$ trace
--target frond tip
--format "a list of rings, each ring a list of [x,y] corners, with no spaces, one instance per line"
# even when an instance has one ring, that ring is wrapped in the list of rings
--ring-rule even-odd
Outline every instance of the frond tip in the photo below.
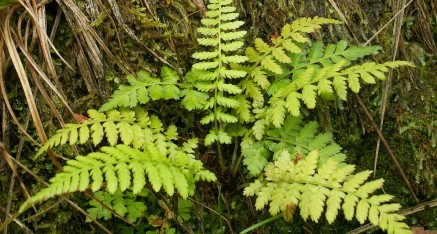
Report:
[[[354,165],[339,166],[337,161],[330,159],[318,169],[319,151],[312,151],[300,161],[292,160],[288,151],[283,151],[275,162],[269,163],[265,168],[265,178],[257,180],[249,185],[243,193],[247,196],[257,196],[256,203],[256,209],[260,210],[269,204],[271,216],[286,211],[291,204],[299,207],[301,216],[305,220],[309,218],[317,223],[326,207],[325,217],[329,223],[333,223],[338,215],[338,211],[342,209],[347,220],[351,220],[354,216],[362,224],[367,220],[389,233],[411,233],[407,225],[401,221],[406,218],[396,213],[401,206],[393,203],[388,203],[393,197],[389,195],[370,195],[376,190],[382,188],[383,180],[365,182],[372,172],[368,171],[352,174],[354,170]]]
[[[132,190],[133,194],[139,193],[149,181],[152,188],[157,192],[163,188],[166,193],[171,196],[176,192],[184,198],[194,194],[195,188],[195,182],[200,180],[211,181],[216,181],[215,175],[209,171],[204,169],[202,163],[183,151],[178,150],[172,154],[167,155],[163,155],[153,144],[149,144],[144,151],[137,150],[126,145],[117,145],[113,147],[102,147],[99,152],[95,152],[91,153],[86,156],[78,156],[74,159],[67,161],[67,166],[64,167],[64,171],[59,173],[50,180],[51,184],[37,193],[23,204],[20,208],[21,213],[32,204],[48,199],[61,194],[90,189],[93,191],[97,191],[106,186],[106,191],[112,194],[118,190],[123,191],[128,189]]]

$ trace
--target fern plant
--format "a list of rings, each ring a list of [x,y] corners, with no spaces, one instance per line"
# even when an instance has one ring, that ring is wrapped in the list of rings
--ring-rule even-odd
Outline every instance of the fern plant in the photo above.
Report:
[[[270,44],[259,38],[255,39],[254,46],[246,48],[245,55],[240,55],[244,45],[242,40],[247,31],[238,30],[244,22],[236,20],[238,16],[231,0],[211,0],[200,28],[198,42],[208,49],[192,54],[197,61],[181,83],[176,72],[164,66],[161,71],[161,79],[142,71],[127,77],[128,85],[120,87],[100,109],[87,111],[90,118],[79,124],[69,124],[63,129],[58,130],[38,152],[37,157],[46,150],[60,145],[93,143],[97,151],[67,161],[67,166],[51,180],[50,186],[40,191],[21,206],[20,213],[34,203],[65,193],[89,189],[95,192],[105,189],[108,194],[132,192],[133,196],[140,193],[148,182],[154,192],[162,190],[169,196],[178,193],[183,199],[195,194],[195,181],[216,181],[215,175],[204,168],[201,162],[196,159],[198,138],[192,138],[181,144],[174,143],[179,140],[176,126],[172,125],[165,127],[158,117],[147,112],[147,105],[154,100],[180,100],[180,104],[189,111],[200,110],[201,124],[210,126],[204,139],[199,140],[208,146],[216,142],[220,168],[224,171],[226,162],[221,148],[222,144],[230,144],[233,136],[241,149],[240,159],[231,162],[237,170],[240,160],[247,168],[247,178],[257,178],[244,191],[245,196],[257,196],[256,207],[259,211],[269,204],[272,216],[282,212],[284,218],[289,222],[298,206],[303,218],[318,221],[326,207],[325,216],[329,223],[334,222],[341,208],[348,221],[355,217],[361,223],[367,220],[390,233],[409,233],[408,226],[401,221],[405,218],[395,213],[399,208],[398,204],[388,203],[393,197],[389,195],[371,195],[382,186],[383,180],[366,182],[371,172],[366,171],[353,174],[354,166],[345,164],[345,155],[330,133],[319,134],[317,122],[304,122],[303,108],[313,109],[319,96],[323,98],[346,100],[348,91],[359,92],[362,82],[372,84],[379,80],[383,80],[388,69],[413,65],[403,61],[388,62],[380,64],[370,62],[354,65],[357,60],[378,51],[378,46],[348,46],[346,41],[325,45],[321,42],[312,42],[308,34],[314,32],[326,24],[340,24],[337,20],[316,17],[299,19],[283,27],[281,34],[273,37]],[[190,215],[182,206],[181,221],[189,219]],[[127,207],[119,204],[120,214]],[[235,147],[234,156],[239,153]],[[239,143],[237,137],[243,137]]]

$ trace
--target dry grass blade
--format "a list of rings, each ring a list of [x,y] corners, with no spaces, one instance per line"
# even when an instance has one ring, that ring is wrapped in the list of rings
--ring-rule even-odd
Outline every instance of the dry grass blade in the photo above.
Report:
[[[12,204],[12,203],[14,196],[14,190],[15,176],[12,176],[10,179],[9,189],[7,203],[5,213],[6,220],[9,216],[9,214]],[[19,161],[20,159],[22,150],[24,145],[25,139],[24,137],[21,137],[18,146],[17,152],[15,156],[16,160]],[[26,130],[30,121],[30,115],[27,115],[25,125]],[[5,144],[5,148],[8,148],[8,145]],[[7,233],[7,229],[6,227],[4,232]],[[5,139],[5,135],[3,133],[3,139]],[[22,182],[20,181],[19,181],[20,183]]]
[[[27,190],[18,173],[14,164],[11,159],[12,158],[7,151],[2,142],[0,142],[0,156],[5,160],[12,171],[14,176],[19,180],[20,185],[22,188],[24,193],[28,200],[29,198],[30,200],[30,195]],[[36,212],[36,209],[35,207],[32,203],[32,205]]]
[[[392,52],[391,57],[394,62],[398,53],[398,49],[401,42],[402,36],[402,27],[403,23],[406,0],[399,0],[396,5],[395,2],[392,3],[394,12],[401,12],[396,18],[394,22]],[[382,132],[383,127],[384,119],[387,106],[387,101],[390,94],[391,83],[392,83],[393,68],[390,68],[385,84],[385,90],[384,88],[382,103],[380,109],[380,120],[379,127]],[[377,164],[379,155],[380,143],[381,139],[378,138],[375,152],[374,165],[374,171],[373,169],[374,176],[376,176],[377,168]]]
[[[416,0],[410,0],[409,2],[405,4],[403,8],[398,11],[389,21],[385,24],[369,39],[362,45],[365,46],[370,44],[370,42],[371,42],[386,28],[392,21],[396,19],[396,18],[399,14],[403,13],[404,9],[408,7],[411,3],[415,1]]]
[[[3,34],[4,30],[4,23],[3,25],[4,20],[3,19],[6,17],[5,10],[0,10],[0,16],[2,20],[0,21],[0,35],[2,35],[0,38],[0,92],[2,96],[4,103],[6,106],[11,116],[13,121],[18,127],[21,132],[31,141],[36,145],[40,147],[40,143],[35,140],[29,133],[25,130],[18,120],[14,112],[7,96],[7,94],[4,82],[4,78],[7,66],[8,66],[10,59],[6,57],[5,52],[6,48],[5,47],[5,42]]]
[[[353,31],[352,28],[349,23],[345,16],[338,6],[335,2],[334,0],[329,0],[330,3],[336,11],[341,19],[345,24],[348,29],[348,30],[351,34],[355,40],[355,41],[359,41],[358,40]]]
[[[37,18],[33,10],[29,10],[31,9],[26,5],[27,1],[23,2],[24,1],[19,1],[22,5],[27,11],[27,13],[31,16],[35,23],[36,28],[40,30],[39,33],[39,38],[43,40],[45,49],[48,50],[50,56],[50,50],[46,47],[50,46],[50,47],[53,51],[69,69],[73,70],[73,69],[68,63],[61,55],[53,44],[43,28],[41,28],[39,22],[42,22],[44,25],[46,22],[45,17],[44,4],[48,4],[48,1],[41,1],[37,6],[33,6],[32,5],[33,9],[38,8],[42,8],[44,12],[40,12],[36,11],[37,15],[41,15],[44,17]]]
[[[423,0],[419,0],[415,2],[415,5],[418,11],[418,15],[417,17],[418,23],[420,30],[418,33],[418,35],[427,50],[428,51],[434,54],[437,54],[437,48],[436,43],[434,39],[433,27],[431,21],[432,23],[431,16],[432,12],[435,11],[436,6],[437,2],[435,2],[432,10],[428,11],[426,2]]]
[[[9,55],[16,71],[26,98],[26,101],[34,124],[39,137],[42,142],[43,143],[47,142],[47,137],[45,133],[39,113],[36,104],[24,66],[17,51],[16,46],[11,34],[12,28],[11,30],[10,24],[11,18],[15,11],[18,7],[16,6],[7,14],[5,20],[2,34],[4,37],[5,44],[8,50]],[[49,152],[50,157],[54,165],[59,168],[62,168],[55,155]]]

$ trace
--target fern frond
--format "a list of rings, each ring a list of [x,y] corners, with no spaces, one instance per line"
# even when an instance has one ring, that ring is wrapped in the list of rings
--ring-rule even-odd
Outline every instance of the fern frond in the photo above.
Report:
[[[300,115],[301,101],[310,109],[315,108],[317,96],[328,97],[333,97],[335,91],[341,100],[346,100],[348,86],[354,92],[358,92],[361,86],[360,79],[366,83],[374,84],[376,79],[386,79],[384,74],[391,68],[402,66],[412,66],[412,64],[403,61],[389,62],[381,64],[377,64],[373,62],[366,63],[350,67],[347,67],[352,61],[367,55],[374,53],[380,49],[376,46],[362,47],[353,46],[347,47],[347,42],[341,41],[335,45],[328,45],[325,49],[321,42],[314,43],[310,48],[308,55],[304,50],[298,56],[288,55],[294,68],[283,75],[283,69],[278,62],[285,62],[285,58],[280,58],[279,55],[266,55],[260,59],[260,66],[254,67],[250,74],[260,74],[261,69],[275,73],[275,76],[280,77],[277,81],[272,84],[268,91],[270,95],[268,110],[266,109],[264,118],[277,127],[281,127],[283,116],[288,113],[294,116]],[[278,45],[268,48],[268,53],[273,52],[281,47]],[[283,112],[283,106],[285,106],[287,111]],[[260,48],[264,45],[259,43],[258,47]],[[289,73],[293,77],[286,77]],[[247,84],[246,80],[240,84]],[[279,107],[282,111],[277,111]],[[250,77],[258,77],[254,75]]]
[[[341,148],[338,144],[334,143],[332,134],[327,133],[317,134],[318,125],[315,121],[303,125],[301,117],[287,117],[284,122],[282,128],[277,128],[273,125],[266,125],[264,121],[256,121],[252,129],[254,136],[258,141],[254,141],[250,144],[245,145],[241,145],[244,158],[244,164],[248,167],[250,175],[258,175],[266,165],[271,156],[276,159],[285,151],[291,153],[290,160],[299,160],[302,156],[307,154],[312,151],[318,151],[318,168],[324,165],[327,161],[331,160],[336,161],[340,165],[344,165],[345,155],[340,152]],[[255,162],[257,166],[251,166]],[[261,159],[261,154],[265,158]],[[335,175],[340,179],[339,175]]]
[[[201,109],[212,110],[201,121],[202,124],[207,124],[213,122],[215,127],[211,129],[205,140],[206,145],[212,144],[216,141],[223,143],[230,143],[229,135],[224,132],[227,123],[234,123],[239,120],[231,113],[240,106],[238,101],[235,95],[241,93],[242,89],[227,81],[230,79],[244,78],[247,74],[245,71],[232,68],[230,65],[244,63],[249,59],[245,56],[234,54],[245,45],[241,40],[247,31],[238,30],[245,22],[234,20],[238,17],[238,13],[234,13],[236,8],[230,5],[233,1],[225,0],[218,0],[216,1],[211,1],[208,7],[208,12],[204,15],[207,17],[201,20],[202,26],[197,30],[201,36],[198,40],[199,44],[213,48],[209,51],[200,51],[193,54],[193,58],[201,60],[193,65],[193,70],[190,75],[193,79],[186,82],[187,86],[191,85],[197,88],[198,92],[190,90],[183,92],[184,98],[182,102],[185,107],[190,110],[195,109]],[[208,94],[207,98],[204,94]]]
[[[319,158],[318,151],[311,151],[298,162],[294,161],[288,152],[282,153],[276,161],[268,164],[265,168],[265,177],[250,184],[243,193],[247,196],[257,196],[255,208],[259,210],[269,204],[271,216],[284,211],[289,204],[294,204],[300,208],[300,213],[304,220],[309,219],[318,222],[324,210],[326,209],[325,215],[328,222],[332,223],[336,218],[340,209],[345,213],[345,217],[349,220],[355,217],[361,224],[367,220],[390,233],[411,233],[407,225],[401,221],[406,218],[396,213],[400,208],[399,204],[388,203],[393,196],[387,195],[369,195],[382,187],[383,180],[377,180],[364,183],[370,174],[368,171],[353,174],[353,167],[341,165],[330,158],[323,166],[317,168]],[[341,169],[342,180],[338,181],[338,173]],[[348,168],[346,171],[341,168]]]
[[[166,99],[179,99],[180,95],[179,96],[180,90],[176,85],[179,79],[177,73],[164,65],[161,70],[162,80],[153,77],[148,73],[144,71],[140,71],[136,73],[136,77],[132,75],[128,75],[127,78],[129,85],[128,86],[122,85],[114,93],[111,97],[110,100],[100,107],[99,111],[106,111],[120,107],[134,107],[140,104],[145,104],[151,100]],[[162,90],[170,90],[172,95],[164,95]]]
[[[359,77],[366,83],[370,83],[371,84],[375,83],[375,78],[382,80],[386,79],[385,78],[384,72],[388,72],[390,68],[396,68],[402,66],[415,66],[409,62],[403,61],[394,61],[392,62],[386,62],[382,64],[378,64],[373,62],[370,62],[350,67],[342,71],[339,75],[342,76],[348,77],[347,79],[349,86],[353,92],[357,93],[360,89]]]
[[[118,110],[111,110],[106,112],[102,112],[92,109],[88,111],[89,119],[80,124],[67,124],[64,129],[59,130],[40,148],[35,157],[37,157],[50,148],[67,144],[83,144],[91,140],[95,146],[99,145],[104,138],[112,146],[121,143],[132,146],[137,149],[144,148],[147,144],[152,143],[165,154],[168,148],[176,147],[172,140],[176,140],[177,132],[175,127],[171,126],[166,130],[162,127],[163,125],[159,119],[154,115],[149,116],[147,112],[140,108],[136,108],[133,110],[124,109]]]
[[[205,179],[210,181],[215,179],[214,175],[204,169],[201,163],[182,151],[177,150],[178,160],[173,160],[167,156],[162,154],[153,144],[149,144],[144,151],[137,150],[126,145],[117,145],[113,147],[102,147],[99,152],[95,152],[91,153],[86,156],[78,156],[74,159],[67,161],[68,165],[64,167],[64,171],[59,173],[50,180],[51,184],[37,193],[21,206],[20,213],[30,205],[67,192],[84,191],[90,187],[93,192],[102,189],[103,181],[106,181],[106,189],[109,193],[113,193],[118,189],[123,192],[130,187],[135,195],[144,187],[146,174],[149,181],[156,192],[163,188],[166,193],[171,196],[177,191],[181,197],[185,198],[190,194],[194,192],[194,182]]]

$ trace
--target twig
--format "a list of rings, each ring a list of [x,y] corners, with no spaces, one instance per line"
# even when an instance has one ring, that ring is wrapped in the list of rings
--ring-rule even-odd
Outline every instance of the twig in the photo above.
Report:
[[[113,233],[110,231],[99,222],[95,219],[92,217],[80,207],[72,201],[65,195],[66,196],[62,196],[62,199],[64,199],[74,208],[81,213],[87,217],[100,228],[106,233],[111,234]],[[48,186],[49,184],[37,175],[32,171],[18,161],[14,160],[16,159],[14,158],[9,155],[9,157],[12,161],[31,175],[36,179],[45,185]],[[13,218],[19,215],[17,212],[11,217]],[[10,222],[10,220],[9,219],[4,222]],[[1,231],[1,226],[4,224],[0,225],[0,229]]]
[[[32,234],[34,233],[21,222],[21,221],[16,218],[13,218],[15,219],[11,219],[22,229],[23,229],[24,233],[28,234]],[[5,214],[6,218],[7,217],[12,215],[7,212],[6,212],[5,208],[4,208],[0,206],[1,211],[6,213]]]
[[[355,96],[371,123],[385,147],[392,160],[399,172],[404,181],[407,185],[410,191],[416,202],[417,203],[419,203],[419,199],[416,196],[409,181],[404,172],[400,164],[391,149],[385,138],[382,134],[372,117],[367,108],[357,93]]]
[[[426,209],[432,208],[437,206],[437,199],[434,199],[434,200],[420,204],[416,206],[406,209],[400,212],[397,212],[400,214],[406,216],[422,211]],[[362,233],[374,227],[376,227],[371,224],[366,224],[347,233],[348,234],[357,234]]]
[[[399,14],[403,13],[404,9],[410,5],[414,0],[410,0],[407,4],[394,15],[390,20],[375,33],[367,42],[362,45],[364,46],[368,45],[371,41],[385,29]]]
[[[202,206],[203,207],[204,207],[214,213],[220,217],[224,220],[225,220],[229,228],[230,233],[234,233],[231,225],[228,219],[227,219],[222,215],[217,212],[211,208],[191,198],[187,198],[187,199],[196,203]]]

